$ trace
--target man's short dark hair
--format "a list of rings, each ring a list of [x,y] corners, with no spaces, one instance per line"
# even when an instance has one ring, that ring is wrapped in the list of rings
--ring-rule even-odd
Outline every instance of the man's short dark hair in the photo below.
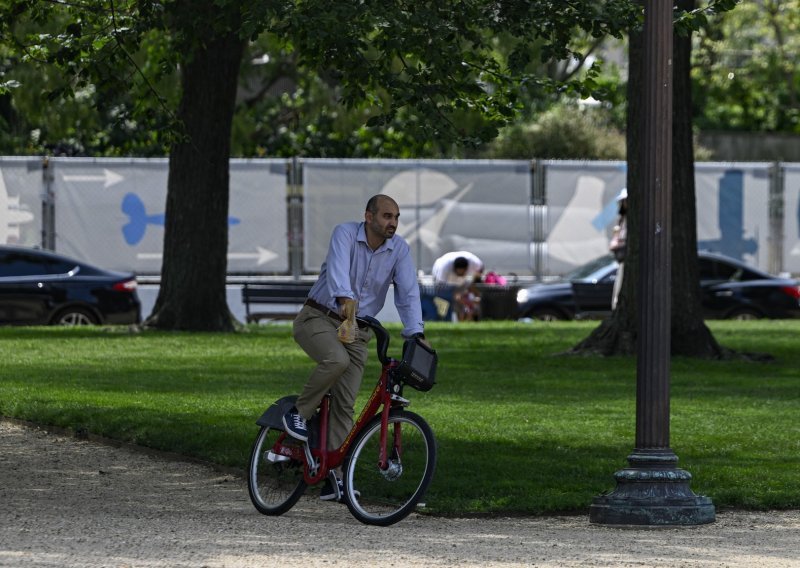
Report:
[[[458,270],[461,269],[467,269],[469,265],[469,262],[467,258],[463,257],[458,257],[454,260],[453,264],[453,268]]]

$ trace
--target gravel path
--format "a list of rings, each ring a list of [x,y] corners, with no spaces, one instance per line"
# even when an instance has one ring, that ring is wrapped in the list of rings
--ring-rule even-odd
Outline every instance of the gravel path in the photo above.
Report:
[[[307,497],[283,517],[269,518],[258,514],[250,504],[244,480],[208,467],[146,452],[63,436],[0,420],[0,567],[195,567],[224,568],[281,566],[286,567],[424,567],[601,566],[696,567],[800,567],[800,511],[759,513],[719,512],[717,522],[707,526],[660,529],[619,529],[590,525],[587,516],[536,518],[453,519],[413,516],[390,528],[360,525],[343,506]]]

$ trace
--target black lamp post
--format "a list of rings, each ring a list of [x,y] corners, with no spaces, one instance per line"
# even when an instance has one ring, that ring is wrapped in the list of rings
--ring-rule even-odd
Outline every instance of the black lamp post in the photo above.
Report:
[[[695,495],[689,487],[691,474],[677,467],[678,458],[669,446],[670,383],[671,243],[672,143],[672,97],[673,3],[663,0],[645,0],[644,80],[640,230],[640,255],[639,260],[636,431],[635,449],[628,457],[629,466],[615,473],[616,487],[612,492],[596,497],[590,508],[590,522],[612,525],[697,525],[715,521],[715,510],[710,498]]]

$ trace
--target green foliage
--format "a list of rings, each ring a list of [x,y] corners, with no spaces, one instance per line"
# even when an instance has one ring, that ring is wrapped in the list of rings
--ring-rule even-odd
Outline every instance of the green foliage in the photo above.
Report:
[[[488,148],[486,155],[492,158],[523,159],[626,159],[625,134],[606,123],[598,109],[587,108],[581,109],[574,105],[560,105],[541,115],[534,123],[527,125],[515,125],[504,130],[497,139]]]
[[[695,124],[702,129],[800,133],[800,77],[794,60],[800,46],[800,2],[793,0],[785,1],[767,0],[762,2],[742,2],[733,10],[723,15],[707,19],[697,46],[694,50],[693,94],[695,104],[701,111]]]
[[[686,36],[686,34],[699,30],[709,25],[709,19],[734,9],[742,0],[709,0],[706,4],[690,11],[675,9],[674,25],[679,34]]]
[[[14,126],[0,148],[5,153],[120,155],[164,155],[175,125],[170,110],[178,103],[175,79],[171,72],[174,61],[173,53],[163,35],[142,28],[141,12],[134,11],[126,15],[124,4],[117,5],[112,26],[107,20],[111,15],[105,8],[94,10],[87,4],[71,11],[53,4],[45,13],[35,10],[40,3],[32,3],[32,12],[22,11],[12,25],[5,26],[6,44],[0,47],[5,55],[0,66],[0,73],[18,86],[7,95],[11,104],[4,115]]]
[[[326,73],[320,74],[299,64],[297,54],[271,34],[263,34],[249,48],[242,66],[239,91],[239,102],[235,112],[232,155],[255,157],[394,157],[409,158],[438,155],[435,143],[430,140],[412,137],[404,131],[404,124],[418,119],[404,111],[388,125],[370,128],[364,124],[377,112],[369,107],[347,109],[338,100],[339,84]]]
[[[593,497],[614,487],[613,473],[624,467],[635,440],[636,360],[619,357],[603,359],[560,355],[594,328],[595,322],[538,323],[489,322],[474,324],[428,324],[427,334],[441,355],[437,386],[428,394],[407,390],[413,409],[429,421],[439,442],[439,465],[427,499],[428,509],[438,513],[512,513],[535,514],[587,510]],[[300,389],[312,365],[293,341],[288,325],[254,326],[238,334],[142,332],[100,328],[0,328],[5,371],[0,386],[0,415],[71,428],[208,460],[244,470],[257,428],[254,422],[271,401]],[[800,353],[795,347],[800,321],[760,321],[752,322],[708,322],[719,342],[734,350],[770,352],[776,359],[769,363],[673,358],[671,388],[671,444],[683,468],[693,474],[692,490],[711,497],[717,507],[790,508],[800,506],[800,490],[797,481],[800,397],[796,382]],[[374,353],[368,364],[358,403],[364,403],[379,369]],[[391,354],[397,355],[399,326],[393,323]]]
[[[402,3],[379,1],[236,2],[225,0],[195,2],[136,0],[117,2],[52,3],[44,1],[9,0],[0,5],[3,36],[9,58],[0,63],[0,84],[7,95],[0,103],[0,118],[14,128],[0,140],[4,153],[69,153],[99,155],[163,155],[182,128],[173,117],[180,95],[176,74],[198,43],[231,31],[251,40],[251,48],[262,45],[275,63],[257,70],[245,63],[233,145],[236,155],[375,156],[406,157],[440,155],[455,145],[476,146],[496,136],[498,129],[514,121],[532,98],[551,98],[560,91],[589,94],[593,89],[586,78],[567,78],[547,75],[554,60],[581,61],[591,47],[586,38],[618,37],[638,18],[640,10],[631,0],[569,2],[553,11],[550,0],[495,2],[484,0]],[[60,105],[60,120],[52,118],[54,105]],[[279,88],[280,81],[297,87],[297,91]]]

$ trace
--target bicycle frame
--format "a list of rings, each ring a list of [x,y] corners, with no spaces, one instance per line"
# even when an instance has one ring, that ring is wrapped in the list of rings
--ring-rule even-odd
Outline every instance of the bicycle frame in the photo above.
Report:
[[[329,449],[328,427],[330,423],[331,393],[324,397],[314,418],[308,421],[309,441],[301,442],[286,434],[284,418],[296,403],[297,395],[289,395],[275,401],[262,415],[257,422],[261,429],[251,451],[248,481],[250,498],[258,511],[266,515],[281,515],[295,505],[308,487],[332,480],[328,477],[334,469],[343,469],[340,489],[334,484],[337,500],[343,501],[358,520],[369,525],[388,526],[401,520],[413,511],[429,486],[436,466],[436,441],[430,427],[422,417],[403,409],[411,403],[403,397],[404,377],[399,371],[402,363],[388,356],[389,332],[376,320],[366,316],[358,319],[360,325],[367,324],[375,333],[381,370],[376,384],[340,447]]]
[[[319,443],[317,448],[309,447],[309,443],[285,445],[291,438],[284,433],[277,439],[272,451],[277,454],[286,456],[304,463],[304,481],[309,485],[314,485],[324,480],[331,470],[341,465],[356,435],[375,414],[381,413],[381,430],[380,439],[381,449],[377,464],[385,470],[389,461],[387,457],[388,421],[390,410],[395,407],[408,405],[409,401],[398,394],[391,393],[390,382],[391,370],[400,365],[397,360],[389,359],[387,363],[383,364],[381,374],[377,383],[359,416],[340,448],[328,450],[328,428],[330,401],[330,394],[325,395],[320,405],[319,418]],[[398,424],[393,434],[393,447],[399,454],[402,448],[401,431]]]

